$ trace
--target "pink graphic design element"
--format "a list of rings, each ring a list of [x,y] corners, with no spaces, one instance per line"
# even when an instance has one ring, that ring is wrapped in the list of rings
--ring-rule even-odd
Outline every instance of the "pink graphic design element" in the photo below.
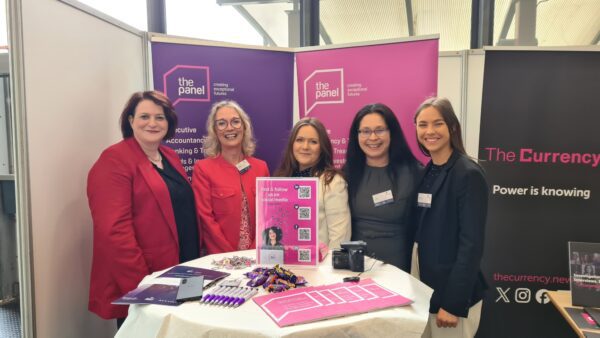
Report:
[[[320,104],[329,104],[344,103],[344,70],[340,68],[338,69],[332,69],[314,70],[304,81],[304,103],[305,111],[304,116],[308,115],[313,108]]]
[[[256,246],[258,264],[275,264],[267,259],[263,259],[261,253],[266,254],[268,250],[283,250],[283,264],[288,265],[317,266],[318,262],[319,247],[318,238],[318,178],[257,178],[256,183]],[[271,229],[275,232],[279,232],[280,236],[275,246],[271,245],[268,238]]]
[[[340,283],[315,287],[308,287],[287,291],[283,293],[260,296],[253,299],[280,327],[354,314],[363,313],[375,310],[398,306],[410,305],[413,301],[383,287],[376,283],[371,279],[366,279],[356,283]]]
[[[333,157],[335,166],[339,168],[344,165],[350,125],[355,115],[365,104],[382,103],[391,108],[398,118],[407,141],[413,153],[424,164],[430,160],[419,150],[415,135],[413,117],[420,103],[437,92],[438,62],[438,39],[409,41],[377,45],[330,49],[326,50],[299,52],[295,54],[299,110],[301,117],[308,116],[318,118],[327,128],[333,147]],[[325,101],[332,101],[331,98],[315,98],[315,86],[317,81],[328,82],[329,78],[321,79],[322,76],[339,76],[341,72],[330,72],[337,69],[343,69],[342,102],[335,104],[321,104]],[[330,73],[316,73],[328,69]]]
[[[198,102],[210,102],[211,98],[210,75],[210,70],[208,66],[177,65],[166,72],[163,76],[163,86],[165,95],[172,100],[174,106],[183,101]],[[177,78],[179,71],[184,69],[188,70],[180,74],[186,76],[183,83],[177,83],[182,78]],[[167,88],[178,88],[178,92],[173,93],[168,92]],[[167,83],[173,80],[173,84],[168,87]],[[191,90],[191,93],[186,93],[185,89]],[[182,92],[181,88],[184,88],[184,92]],[[193,84],[189,82],[193,80]]]

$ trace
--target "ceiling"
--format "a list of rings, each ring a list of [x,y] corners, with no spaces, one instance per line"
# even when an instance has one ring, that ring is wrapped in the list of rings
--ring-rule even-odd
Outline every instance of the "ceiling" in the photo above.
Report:
[[[470,49],[472,0],[320,0],[321,44],[334,43],[349,43],[383,39],[409,37],[411,24],[413,35],[421,35],[440,34],[440,51],[453,51]],[[535,25],[535,35],[538,46],[580,46],[597,44],[600,37],[600,0],[537,0],[535,8],[536,15],[524,21],[524,25]],[[277,46],[289,46],[289,32],[288,19],[296,6],[290,0],[284,1],[263,0],[241,5],[245,1],[238,1],[238,11],[244,12]],[[503,45],[515,44],[515,6],[516,0],[494,0],[493,42],[496,46],[500,40]]]

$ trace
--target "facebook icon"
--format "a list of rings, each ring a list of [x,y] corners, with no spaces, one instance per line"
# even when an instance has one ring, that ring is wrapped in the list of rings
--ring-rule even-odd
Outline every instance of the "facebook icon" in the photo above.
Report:
[[[547,304],[550,300],[547,294],[547,291],[549,291],[545,289],[541,289],[536,292],[535,297],[536,301],[541,304]]]

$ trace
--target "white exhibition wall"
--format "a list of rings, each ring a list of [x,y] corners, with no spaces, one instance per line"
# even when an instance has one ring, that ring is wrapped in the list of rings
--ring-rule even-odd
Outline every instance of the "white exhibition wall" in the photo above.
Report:
[[[118,115],[127,98],[132,92],[145,89],[147,68],[143,37],[56,0],[22,0],[23,44],[26,101],[27,141],[29,168],[31,229],[36,333],[38,337],[108,337],[114,334],[116,322],[103,320],[87,311],[87,302],[92,249],[92,224],[85,193],[87,172],[102,150],[119,139]],[[440,54],[438,94],[451,98],[467,127],[466,134],[467,150],[472,155],[477,155],[479,120],[483,74],[483,53],[458,52]]]
[[[25,114],[27,143],[29,167],[31,236],[32,244],[35,329],[36,337],[110,337],[116,330],[115,321],[104,321],[87,311],[88,290],[92,248],[92,224],[85,193],[87,172],[104,148],[120,139],[118,116],[129,95],[145,88],[145,52],[142,35],[130,32],[56,0],[22,0],[23,60],[26,111],[16,114]]]

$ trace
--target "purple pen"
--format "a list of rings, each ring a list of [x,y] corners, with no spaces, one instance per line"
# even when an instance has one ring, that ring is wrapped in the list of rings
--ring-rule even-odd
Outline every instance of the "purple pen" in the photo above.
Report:
[[[227,303],[228,303],[237,297],[243,289],[238,287],[237,287],[235,291],[231,294],[226,297],[226,298],[221,300],[217,305],[225,305],[226,307]]]
[[[210,304],[213,305],[217,303],[219,301],[223,299],[230,294],[235,291],[235,288],[231,287],[232,288],[228,287],[228,289],[224,292],[219,295],[218,295],[210,301]]]
[[[216,290],[207,296],[207,298],[203,300],[203,302],[208,304],[213,300],[219,295],[227,291],[228,287],[220,286],[220,287],[216,289]]]
[[[237,307],[241,305],[246,301],[254,296],[258,291],[258,289],[257,288],[253,288],[250,293],[246,295],[239,301],[233,306],[236,307]]]
[[[243,298],[246,293],[248,292],[249,288],[243,287],[244,288],[240,288],[239,292],[232,297],[229,301],[224,304],[224,306],[231,306],[236,303],[239,299]]]
[[[253,289],[251,288],[244,288],[243,292],[236,297],[229,305],[233,307],[246,297]]]

